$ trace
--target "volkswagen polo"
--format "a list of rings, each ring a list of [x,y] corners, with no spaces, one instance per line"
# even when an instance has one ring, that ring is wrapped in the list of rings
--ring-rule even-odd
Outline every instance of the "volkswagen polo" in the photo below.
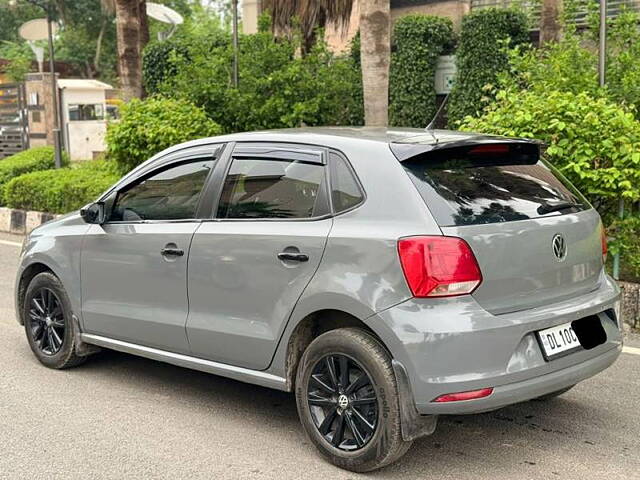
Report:
[[[294,393],[302,426],[321,454],[334,464],[353,471],[369,471],[386,465],[403,456],[415,438],[433,433],[439,415],[485,412],[528,399],[553,397],[612,365],[622,349],[618,288],[604,270],[606,243],[599,214],[579,192],[544,159],[543,146],[533,141],[445,131],[326,128],[243,133],[188,142],[165,150],[132,171],[91,205],[35,229],[25,241],[16,283],[16,310],[34,354],[44,366],[60,369],[77,365],[101,348],[112,349]]]

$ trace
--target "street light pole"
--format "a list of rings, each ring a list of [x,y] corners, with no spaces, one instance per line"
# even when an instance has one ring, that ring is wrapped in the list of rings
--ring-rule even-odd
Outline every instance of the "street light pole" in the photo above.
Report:
[[[233,86],[238,89],[239,79],[239,58],[238,33],[238,0],[232,0],[232,5],[233,23],[232,27],[233,45]]]
[[[60,134],[60,119],[58,103],[57,81],[55,73],[54,46],[53,47],[52,17],[51,10],[54,6],[50,3],[46,9],[47,15],[48,39],[49,59],[49,63],[51,79],[52,97],[52,105],[54,121],[53,126],[54,153],[55,161],[55,168],[61,168],[62,164],[62,148]]]

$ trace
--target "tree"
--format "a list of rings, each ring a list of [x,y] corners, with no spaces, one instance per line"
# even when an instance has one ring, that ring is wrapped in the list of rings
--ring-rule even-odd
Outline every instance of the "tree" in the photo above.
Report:
[[[562,0],[542,0],[540,23],[540,44],[543,45],[549,42],[556,42],[560,40],[562,33],[561,19],[560,19],[562,8]]]
[[[146,0],[115,0],[117,43],[119,73],[123,99],[126,101],[143,96],[142,77],[142,51],[149,39],[148,26],[146,18]]]
[[[390,32],[391,28],[390,11],[390,0],[361,0],[359,4],[360,12],[361,58],[365,114],[365,124],[371,126],[383,126],[388,124],[388,95],[390,52]],[[344,28],[349,25],[354,1],[350,0],[267,0],[264,6],[272,12],[274,32],[289,32],[299,25],[306,47],[314,38],[314,32],[332,22]]]

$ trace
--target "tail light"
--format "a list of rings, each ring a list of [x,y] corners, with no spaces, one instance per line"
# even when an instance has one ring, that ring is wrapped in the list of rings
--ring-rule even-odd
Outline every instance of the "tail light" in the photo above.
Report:
[[[471,391],[453,393],[442,395],[436,398],[433,402],[441,403],[450,402],[470,400],[478,399],[487,397],[492,394],[494,389],[492,387]]]
[[[601,230],[601,243],[602,255],[603,263],[606,263],[607,256],[608,250],[606,233],[604,228],[602,224],[600,228]]]
[[[463,295],[472,293],[482,281],[482,276],[476,259],[469,245],[462,239],[456,237],[436,236],[419,236],[400,239],[398,243],[398,252],[405,277],[412,294],[416,297],[443,297]]]

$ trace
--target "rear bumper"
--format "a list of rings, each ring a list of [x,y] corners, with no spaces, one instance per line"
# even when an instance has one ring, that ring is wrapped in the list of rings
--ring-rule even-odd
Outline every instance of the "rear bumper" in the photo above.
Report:
[[[617,323],[603,312],[613,308],[620,295],[618,287],[613,280],[603,274],[599,288],[594,292],[551,305],[508,314],[494,315],[483,309],[472,296],[443,299],[412,299],[369,318],[370,326],[380,334],[396,360],[404,366],[408,375],[417,411],[424,415],[477,413],[524,401],[565,388],[595,375],[610,366],[620,354],[622,343],[619,318]],[[544,359],[535,332],[542,329],[579,319],[591,315],[598,315],[607,335],[607,342],[590,350],[584,350],[550,361]],[[481,389],[493,386],[494,391],[490,396],[481,399],[435,404],[434,399],[444,394]]]

